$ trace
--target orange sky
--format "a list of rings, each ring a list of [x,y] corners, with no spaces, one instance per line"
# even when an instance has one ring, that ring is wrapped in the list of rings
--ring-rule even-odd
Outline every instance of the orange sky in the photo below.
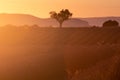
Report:
[[[68,9],[73,13],[73,17],[95,17],[100,16],[98,17],[105,16],[120,16],[120,4],[119,6],[120,0],[0,0],[0,13],[19,13],[30,14],[43,18],[48,18],[49,16],[49,12],[52,11],[59,11],[59,10],[67,8]]]

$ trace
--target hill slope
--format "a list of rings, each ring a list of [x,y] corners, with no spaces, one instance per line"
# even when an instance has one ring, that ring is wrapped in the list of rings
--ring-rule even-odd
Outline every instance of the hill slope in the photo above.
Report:
[[[120,54],[119,56],[120,50],[120,28],[61,28],[63,29],[57,28],[28,28],[20,27],[8,28],[0,27],[0,52],[1,50],[0,59],[1,59],[0,64],[1,66],[0,71],[0,80],[120,80],[119,76],[120,74]],[[66,68],[69,74],[69,71],[71,75],[67,75],[71,77],[74,79],[64,79],[66,73],[65,70]]]
[[[61,29],[57,28],[30,28],[28,29],[20,27],[13,28],[9,27],[11,28],[4,27],[2,28],[1,26],[0,33],[1,31],[0,38],[1,36],[0,42],[1,46],[3,44],[12,44],[14,43],[18,45],[18,43],[21,44],[33,44],[37,45],[38,43],[42,45],[46,45],[47,44],[51,45],[55,44],[62,45],[92,45],[99,44],[97,45],[108,44],[120,44],[120,28],[111,28],[107,29],[101,28],[65,28]]]
[[[8,25],[9,24],[17,26],[24,25],[32,25],[36,24],[40,26],[41,27],[48,27],[53,26],[54,27],[59,26],[58,22],[56,20],[48,18],[49,19],[46,18],[44,19],[36,17],[31,15],[23,14],[0,14],[0,26]],[[73,19],[66,21],[63,25],[63,26],[68,27],[73,27],[74,25],[74,27],[89,26],[89,24],[85,21],[79,19],[73,18]]]

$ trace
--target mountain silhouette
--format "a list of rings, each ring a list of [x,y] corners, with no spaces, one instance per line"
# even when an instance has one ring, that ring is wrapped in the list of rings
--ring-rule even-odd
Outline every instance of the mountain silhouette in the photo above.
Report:
[[[103,23],[108,20],[115,20],[119,22],[120,25],[120,17],[92,17],[90,18],[80,18],[80,19],[88,22],[90,24],[88,25],[95,26],[102,26]]]
[[[30,26],[33,25],[37,25],[41,27],[58,27],[59,25],[57,21],[53,19],[49,18],[39,18],[31,15],[25,14],[0,14],[0,26],[11,25],[19,26],[26,25]],[[69,20],[64,22],[63,25],[63,27],[80,27],[89,26],[88,22],[86,22],[86,21],[75,18],[73,18]]]

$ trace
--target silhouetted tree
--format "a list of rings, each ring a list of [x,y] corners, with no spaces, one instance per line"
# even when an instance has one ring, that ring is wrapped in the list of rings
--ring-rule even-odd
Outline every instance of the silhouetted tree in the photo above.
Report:
[[[113,20],[107,20],[109,21],[105,21],[103,24],[103,27],[118,27],[119,25],[119,23],[117,21]]]
[[[55,19],[59,22],[60,26],[61,29],[62,27],[62,25],[64,21],[69,19],[72,15],[72,13],[69,13],[71,12],[67,9],[64,10],[63,8],[59,13],[57,13],[54,11],[50,12],[50,14],[51,18]]]

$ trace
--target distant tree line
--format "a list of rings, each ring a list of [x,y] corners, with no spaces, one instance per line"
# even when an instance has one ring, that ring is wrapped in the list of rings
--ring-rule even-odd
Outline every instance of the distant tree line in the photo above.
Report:
[[[106,21],[103,23],[103,27],[119,27],[119,23],[115,20],[107,20],[109,21]]]

